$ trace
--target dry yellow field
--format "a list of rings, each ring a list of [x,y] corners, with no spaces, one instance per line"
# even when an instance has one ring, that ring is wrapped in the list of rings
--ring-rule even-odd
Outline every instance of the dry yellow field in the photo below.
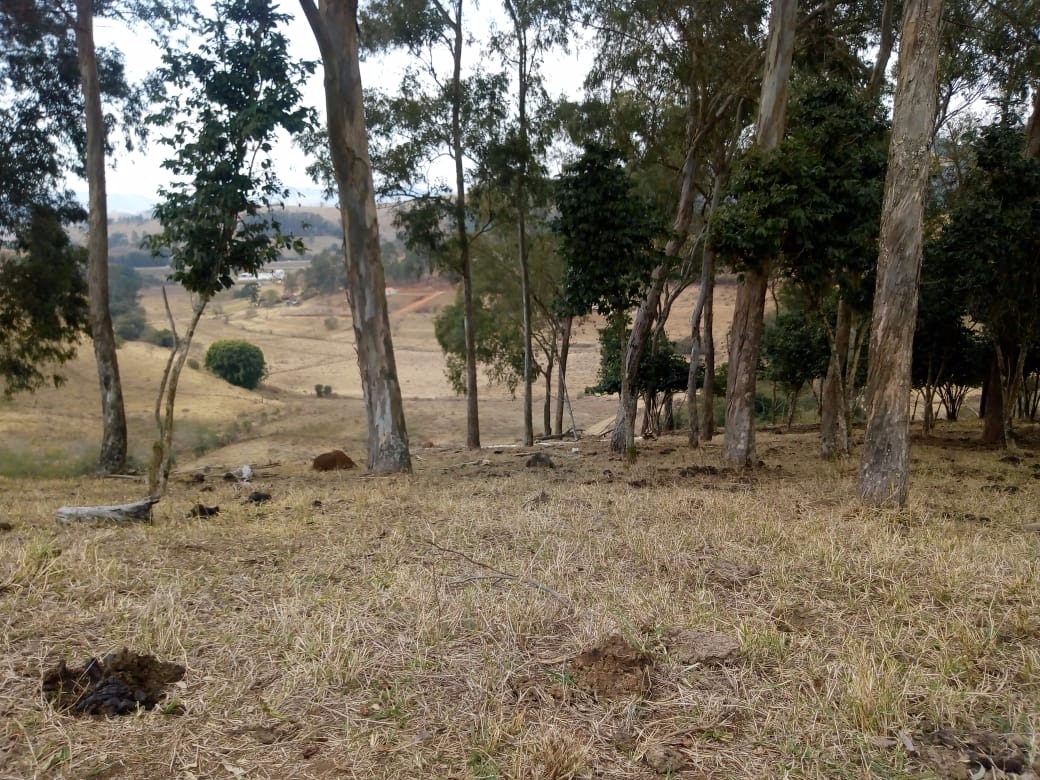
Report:
[[[362,418],[345,304],[332,299],[250,314],[241,304],[223,300],[201,326],[198,351],[217,338],[243,335],[262,346],[272,367],[270,383],[260,394],[234,390],[202,372],[186,370],[181,400],[179,471],[149,525],[68,527],[53,522],[57,506],[121,503],[142,497],[144,482],[125,479],[0,477],[0,778],[163,778],[690,778],[1034,778],[1040,768],[1040,438],[1026,430],[1015,458],[975,448],[971,426],[940,427],[940,437],[915,443],[911,503],[903,510],[866,509],[855,497],[856,462],[821,464],[814,429],[762,431],[758,469],[719,469],[718,441],[690,451],[680,435],[644,442],[633,465],[612,456],[600,439],[543,448],[556,468],[527,468],[531,451],[518,447],[520,404],[493,388],[482,397],[485,450],[464,451],[463,402],[449,394],[429,320],[451,291],[416,287],[390,296],[411,437],[436,446],[414,449],[414,474],[372,479],[359,470],[318,474],[308,467],[313,454],[338,445],[363,461]],[[54,708],[40,683],[62,661],[73,667],[123,648],[184,667],[156,708],[122,717],[82,716]],[[68,386],[0,406],[3,446],[29,460],[40,454],[92,456],[96,412],[89,355],[70,367]],[[148,445],[151,392],[164,355],[155,348],[129,344],[121,351],[135,446]],[[597,348],[591,327],[579,336],[572,384],[576,390],[594,380]],[[612,414],[612,399],[575,398],[580,426]],[[247,462],[258,468],[252,484],[227,482],[221,472]],[[338,398],[314,398],[314,383],[330,384]],[[159,308],[153,291],[145,303],[157,326]]]

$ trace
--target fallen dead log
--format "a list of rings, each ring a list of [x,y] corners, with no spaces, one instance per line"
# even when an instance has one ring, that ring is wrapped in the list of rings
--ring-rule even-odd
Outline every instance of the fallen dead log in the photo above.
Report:
[[[60,507],[56,512],[55,517],[56,522],[63,524],[78,522],[101,522],[124,523],[141,522],[150,523],[152,520],[151,507],[161,499],[157,497],[148,497],[138,501],[121,505],[99,506]]]

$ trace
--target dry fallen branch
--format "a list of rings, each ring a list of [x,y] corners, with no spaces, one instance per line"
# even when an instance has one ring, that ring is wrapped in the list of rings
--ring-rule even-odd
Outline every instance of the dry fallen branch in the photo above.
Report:
[[[86,522],[112,522],[116,523],[147,522],[152,522],[151,507],[161,499],[153,496],[138,501],[120,505],[84,506],[75,507],[65,506],[61,507],[56,511],[55,520],[59,523]]]
[[[572,602],[563,595],[543,584],[532,579],[502,571],[486,563],[479,561],[460,551],[445,547],[429,539],[422,539],[425,543],[439,550],[462,558],[471,563],[494,573],[495,576],[474,576],[452,581],[448,584],[452,587],[457,587],[477,581],[493,581],[497,582],[508,581],[524,584],[542,592],[557,601],[572,613],[576,611]]]

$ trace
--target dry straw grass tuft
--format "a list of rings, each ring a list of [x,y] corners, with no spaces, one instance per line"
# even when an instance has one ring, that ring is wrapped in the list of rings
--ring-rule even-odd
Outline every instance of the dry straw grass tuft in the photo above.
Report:
[[[473,460],[466,452],[425,451],[414,476],[372,479],[357,472],[314,473],[304,465],[277,467],[254,486],[274,495],[267,504],[246,503],[247,488],[212,479],[213,492],[178,482],[149,527],[58,528],[51,515],[60,504],[114,503],[135,498],[140,486],[106,481],[0,481],[0,515],[14,527],[0,538],[0,777],[139,778],[570,778],[733,777],[886,778],[997,776],[977,748],[976,730],[999,736],[1030,763],[1040,749],[1040,534],[1024,526],[1037,520],[1036,455],[1002,464],[994,453],[918,446],[912,504],[902,511],[865,509],[854,497],[854,464],[820,465],[812,435],[764,435],[760,442],[767,466],[745,473],[692,468],[717,462],[714,446],[693,454],[669,438],[647,444],[637,465],[611,459],[599,442],[554,454],[555,470],[529,470],[514,449]],[[123,647],[186,666],[187,673],[155,710],[126,718],[89,719],[54,713],[40,691],[41,674],[61,658],[72,664]],[[613,634],[649,663],[649,694],[587,689],[575,659]],[[199,501],[222,507],[214,518],[184,518]],[[1011,758],[990,761],[1011,772]]]

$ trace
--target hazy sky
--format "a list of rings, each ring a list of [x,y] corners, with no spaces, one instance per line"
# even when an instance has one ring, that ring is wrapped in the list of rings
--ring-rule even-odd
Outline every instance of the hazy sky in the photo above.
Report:
[[[107,187],[111,212],[137,212],[147,210],[155,201],[157,187],[169,181],[170,177],[160,164],[169,150],[153,140],[146,148],[130,153],[121,148],[107,163]],[[152,43],[147,31],[130,31],[115,22],[100,19],[95,22],[98,45],[114,45],[123,52],[129,77],[138,81],[160,64],[160,53]],[[286,186],[304,192],[301,202],[314,203],[319,199],[319,190],[306,174],[307,159],[288,139],[284,139],[275,149],[279,174]],[[586,52],[565,55],[545,68],[551,91],[579,95],[589,57]],[[377,87],[389,91],[395,91],[407,60],[403,55],[362,62],[362,79],[366,88]],[[305,59],[320,60],[319,54],[310,29],[297,3],[282,3],[280,10],[292,17],[288,33],[294,56]],[[304,88],[304,100],[324,114],[323,73],[320,64]],[[75,179],[69,185],[86,199],[86,183]],[[486,25],[492,20],[486,13],[481,22]],[[483,8],[494,7],[494,3],[484,3]]]

